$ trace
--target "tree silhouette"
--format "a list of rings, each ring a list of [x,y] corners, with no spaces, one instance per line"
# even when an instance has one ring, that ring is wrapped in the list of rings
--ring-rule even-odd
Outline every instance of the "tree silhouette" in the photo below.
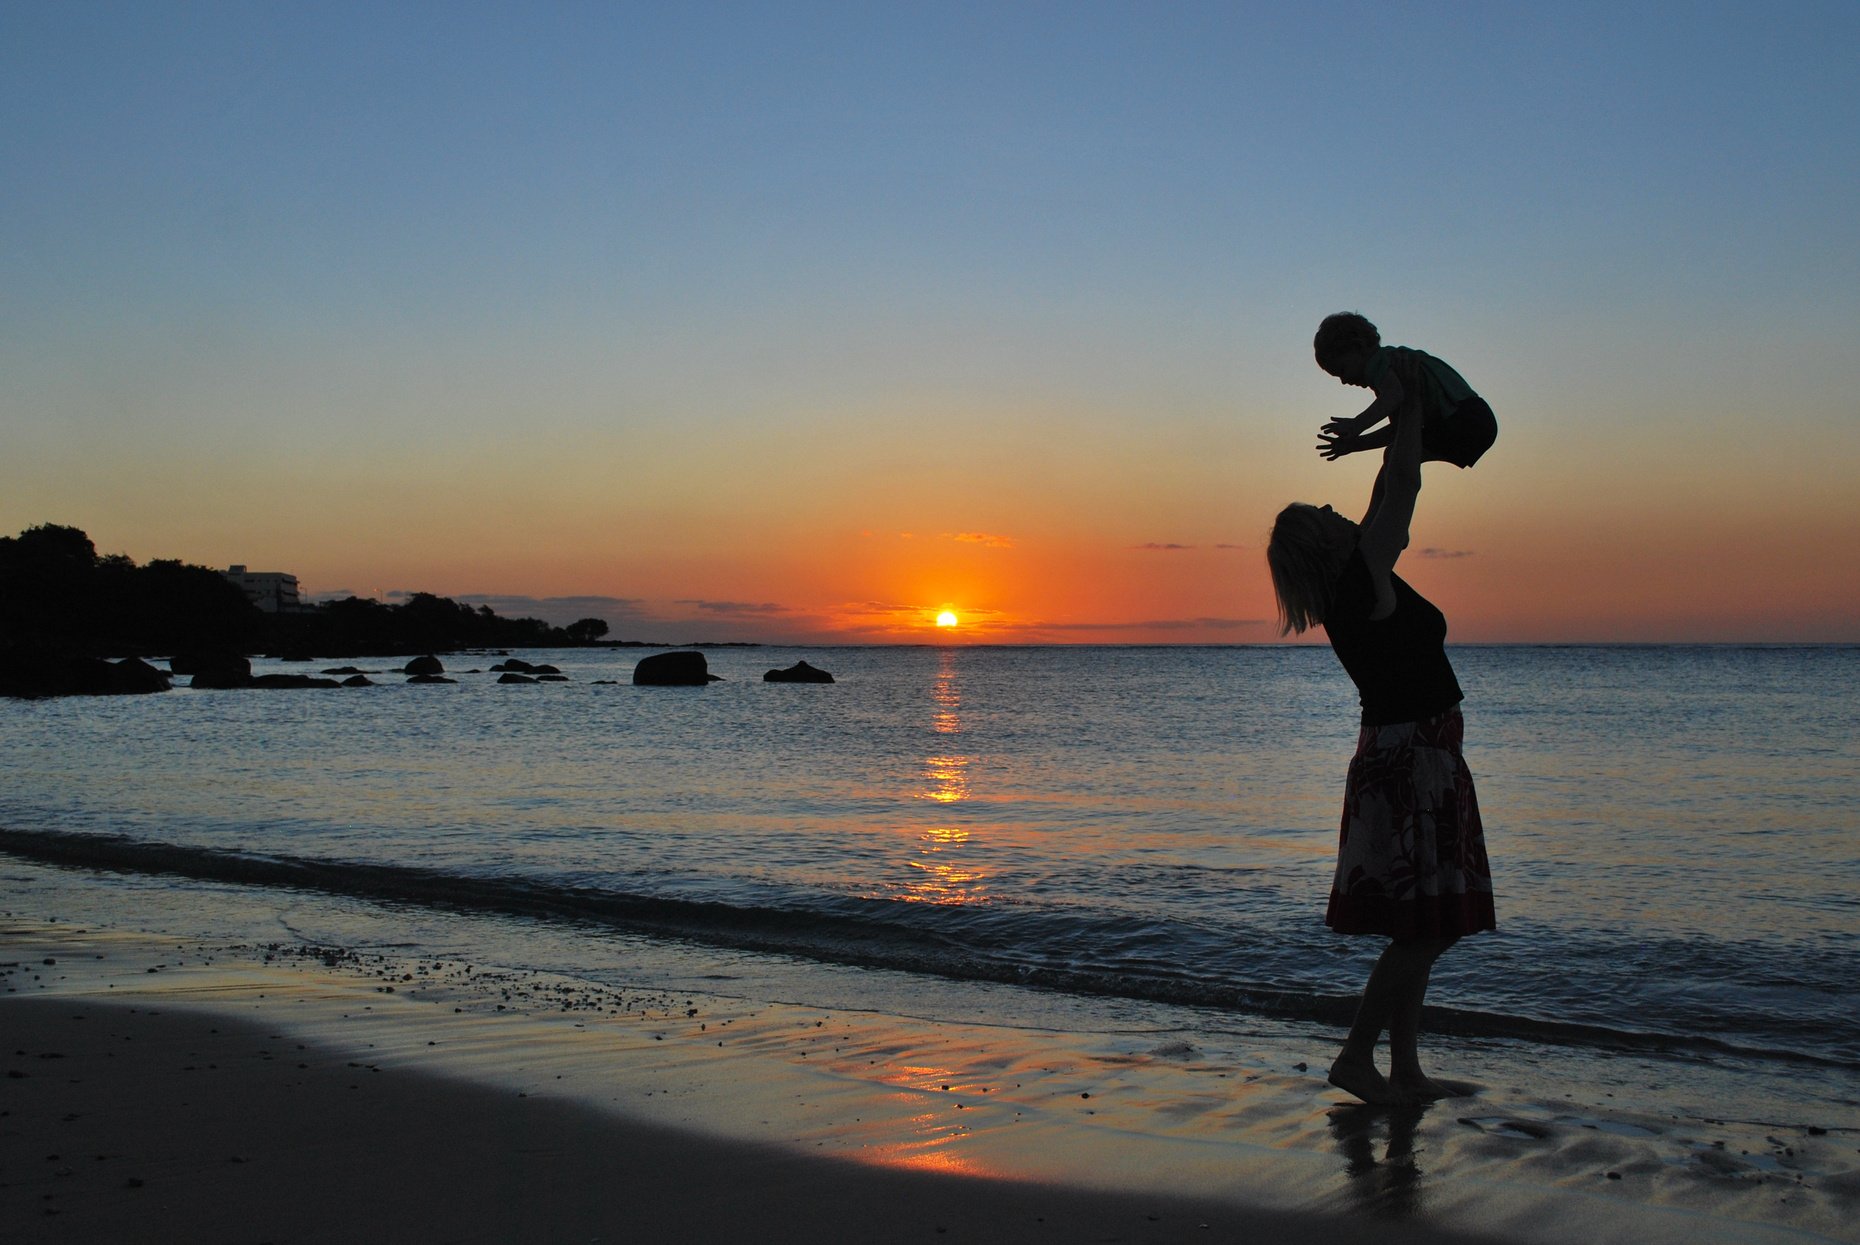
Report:
[[[155,560],[142,567],[120,553],[100,557],[86,532],[48,523],[0,540],[0,649],[22,646],[56,652],[97,656],[156,655],[209,652],[344,656],[417,654],[471,647],[536,647],[591,640],[607,633],[605,621],[582,619],[575,635],[533,618],[499,618],[488,606],[475,608],[429,593],[415,593],[398,606],[352,597],[304,610],[274,614],[262,613],[221,571],[171,560]]]
[[[591,617],[578,620],[570,624],[564,629],[569,638],[577,644],[588,644],[600,639],[609,633],[609,625],[603,620]]]

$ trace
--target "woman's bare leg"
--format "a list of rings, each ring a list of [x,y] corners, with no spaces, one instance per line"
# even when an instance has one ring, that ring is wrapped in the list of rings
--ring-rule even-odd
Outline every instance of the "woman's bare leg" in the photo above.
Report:
[[[1353,1023],[1342,1049],[1329,1070],[1329,1082],[1369,1103],[1391,1104],[1404,1101],[1374,1064],[1375,1048],[1384,1029],[1388,1027],[1396,1006],[1403,1001],[1405,985],[1411,973],[1410,957],[1400,944],[1391,942],[1378,959],[1365,986]]]
[[[1417,1048],[1420,1001],[1424,996],[1432,965],[1453,939],[1391,942],[1379,958],[1365,987],[1353,1025],[1329,1073],[1329,1082],[1369,1103],[1384,1104],[1408,1103],[1445,1094],[1420,1072]],[[1374,1050],[1384,1029],[1391,1033],[1392,1077],[1384,1077],[1374,1064]]]
[[[1440,955],[1453,945],[1453,938],[1426,941],[1416,946],[1416,954],[1424,958],[1409,980],[1403,997],[1391,1014],[1389,1031],[1391,1056],[1390,1087],[1397,1095],[1408,1101],[1431,1101],[1451,1095],[1451,1091],[1431,1080],[1422,1069],[1418,1052],[1421,1012],[1433,965]]]

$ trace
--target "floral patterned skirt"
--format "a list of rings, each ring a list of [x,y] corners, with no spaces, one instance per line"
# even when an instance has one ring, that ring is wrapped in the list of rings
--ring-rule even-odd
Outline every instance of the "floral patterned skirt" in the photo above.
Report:
[[[1496,928],[1491,875],[1472,778],[1461,754],[1463,721],[1457,707],[1422,721],[1363,727],[1348,773],[1337,866],[1325,922],[1337,932],[1387,935],[1399,940],[1463,935]]]

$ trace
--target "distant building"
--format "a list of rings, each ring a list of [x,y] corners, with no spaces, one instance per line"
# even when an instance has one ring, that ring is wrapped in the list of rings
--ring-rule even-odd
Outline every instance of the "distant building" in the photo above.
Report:
[[[252,603],[262,610],[271,613],[294,612],[300,609],[298,580],[294,575],[277,572],[251,572],[243,565],[233,565],[224,574],[229,580],[241,588]]]

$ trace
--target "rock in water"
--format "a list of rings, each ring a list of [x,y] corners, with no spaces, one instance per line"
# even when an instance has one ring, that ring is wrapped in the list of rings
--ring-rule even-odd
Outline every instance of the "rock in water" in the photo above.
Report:
[[[836,682],[831,673],[812,666],[804,659],[785,669],[772,669],[765,673],[764,682],[803,683],[819,683],[830,684]]]
[[[112,681],[118,691],[125,693],[143,693],[169,690],[170,677],[168,673],[138,658],[131,657],[115,663]]]
[[[444,673],[443,665],[436,656],[428,655],[413,659],[403,667],[401,672],[409,675],[420,676],[436,676]]]
[[[706,658],[702,653],[694,651],[678,651],[652,655],[641,659],[634,668],[633,683],[637,685],[668,686],[703,686],[712,681],[719,681],[720,677],[708,673]]]
[[[0,651],[0,695],[26,698],[77,695],[137,694],[170,690],[168,674],[134,657],[115,664],[101,659],[58,653],[17,644]]]
[[[244,655],[222,652],[177,654],[170,662],[171,668],[176,675],[187,674],[193,675],[191,687],[208,689],[222,689],[241,688],[247,686],[251,678],[251,663]]]
[[[174,655],[170,660],[170,667],[174,675],[197,675],[235,669],[248,678],[250,673],[250,662],[245,656],[224,650],[189,650]]]

